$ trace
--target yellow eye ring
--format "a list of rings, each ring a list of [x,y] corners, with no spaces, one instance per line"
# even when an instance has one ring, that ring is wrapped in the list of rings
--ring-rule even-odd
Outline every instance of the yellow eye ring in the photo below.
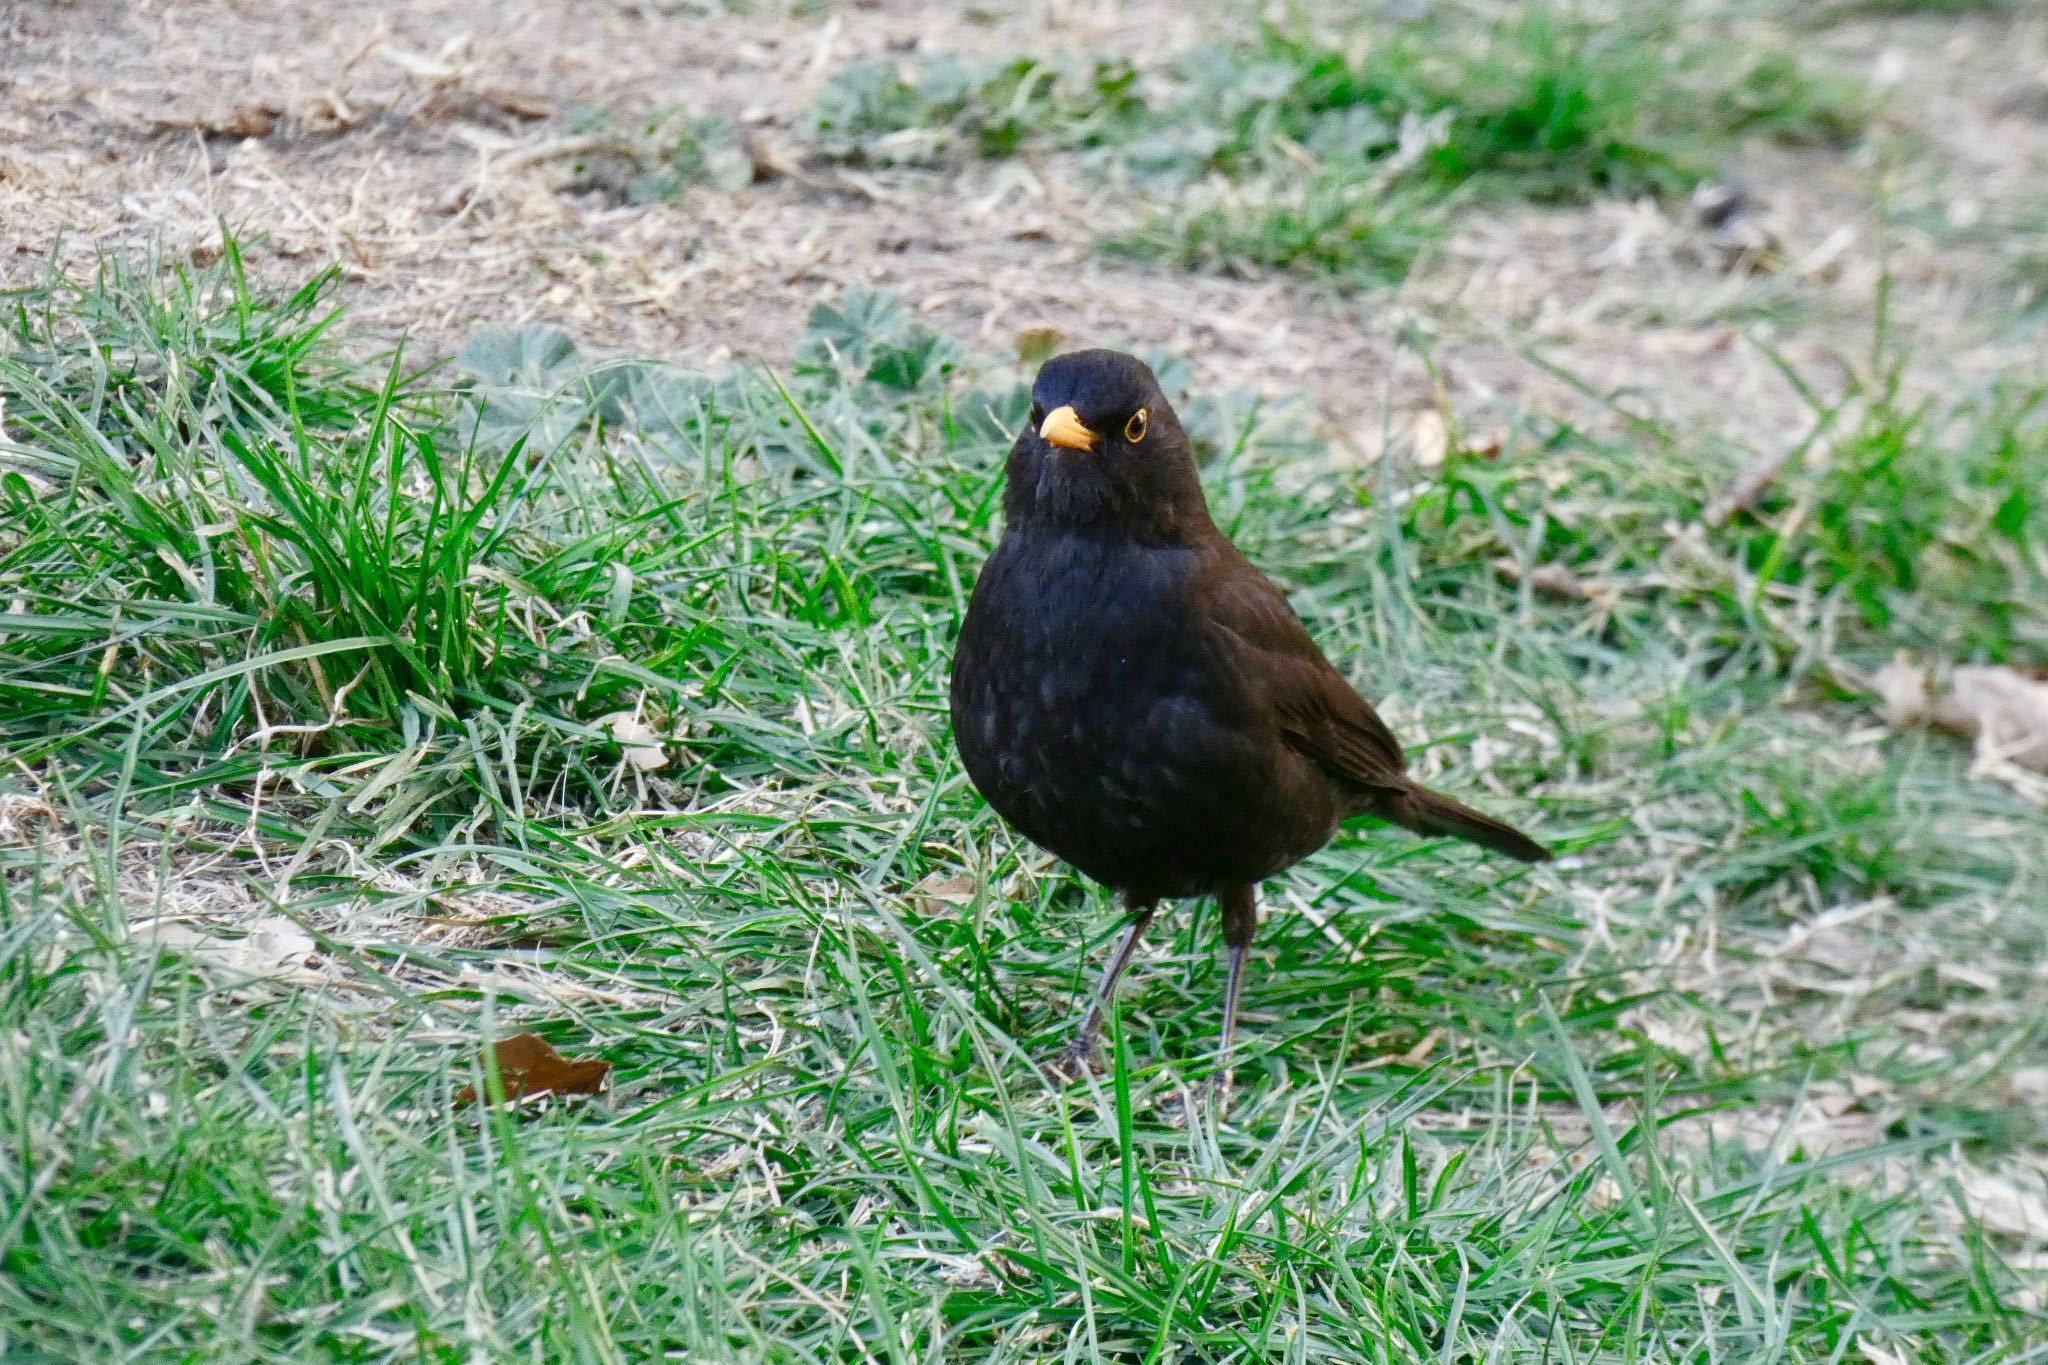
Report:
[[[1124,440],[1134,444],[1143,440],[1148,428],[1149,411],[1141,408],[1131,415],[1124,429]]]

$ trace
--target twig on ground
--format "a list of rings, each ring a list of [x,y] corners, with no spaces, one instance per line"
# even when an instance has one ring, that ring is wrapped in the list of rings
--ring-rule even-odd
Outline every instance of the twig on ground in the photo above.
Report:
[[[508,150],[496,156],[486,155],[474,177],[451,190],[442,201],[443,211],[454,212],[467,206],[481,195],[492,179],[550,161],[584,155],[601,150],[630,151],[613,136],[587,134],[547,139]]]

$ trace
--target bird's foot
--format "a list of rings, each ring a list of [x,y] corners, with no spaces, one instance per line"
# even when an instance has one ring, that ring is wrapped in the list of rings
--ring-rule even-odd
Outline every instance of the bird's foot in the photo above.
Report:
[[[1233,1070],[1228,1064],[1221,1069],[1212,1073],[1206,1082],[1207,1102],[1219,1120],[1227,1114],[1234,1091]]]
[[[1095,1038],[1080,1035],[1056,1057],[1044,1064],[1044,1069],[1049,1078],[1059,1082],[1068,1082],[1080,1079],[1102,1068]]]

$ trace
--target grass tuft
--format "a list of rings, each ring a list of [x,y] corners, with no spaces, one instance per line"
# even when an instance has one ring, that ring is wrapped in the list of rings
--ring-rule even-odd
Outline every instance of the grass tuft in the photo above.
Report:
[[[894,65],[861,64],[840,74],[819,100],[820,148],[843,159],[933,162],[960,155],[1005,156],[1029,145],[1083,150],[1118,175],[1168,192],[1131,226],[1106,232],[1109,246],[1193,266],[1291,268],[1338,279],[1398,279],[1446,224],[1456,196],[1507,194],[1547,202],[1581,202],[1601,195],[1678,194],[1710,175],[1739,139],[1762,135],[1787,144],[1839,148],[1856,140],[1872,117],[1871,97],[1854,81],[1806,57],[1782,35],[1729,37],[1662,3],[1597,18],[1575,5],[1433,6],[1418,19],[1357,20],[1336,35],[1266,26],[1251,43],[1191,50],[1167,70],[1138,81],[1128,69],[1103,63],[1066,73],[1029,62],[979,67],[942,57],[907,75]]]
[[[1006,156],[1029,143],[1051,138],[1066,146],[1092,146],[1118,135],[1122,123],[1140,112],[1143,104],[1134,91],[1135,72],[1126,64],[1099,59],[1091,63],[1055,63],[1028,56],[1006,61],[969,61],[948,54],[911,67],[884,59],[859,62],[838,73],[820,96],[813,117],[820,148],[837,159],[869,164],[930,164],[954,155]]]

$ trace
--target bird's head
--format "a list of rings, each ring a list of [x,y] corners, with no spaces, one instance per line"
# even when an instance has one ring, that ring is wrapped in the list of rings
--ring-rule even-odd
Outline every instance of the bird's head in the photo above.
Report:
[[[1012,524],[1112,525],[1144,539],[1179,540],[1210,524],[1187,438],[1150,368],[1133,355],[1095,348],[1056,356],[1042,367],[1033,386],[1029,423],[1013,447],[1007,473],[1006,514]]]

